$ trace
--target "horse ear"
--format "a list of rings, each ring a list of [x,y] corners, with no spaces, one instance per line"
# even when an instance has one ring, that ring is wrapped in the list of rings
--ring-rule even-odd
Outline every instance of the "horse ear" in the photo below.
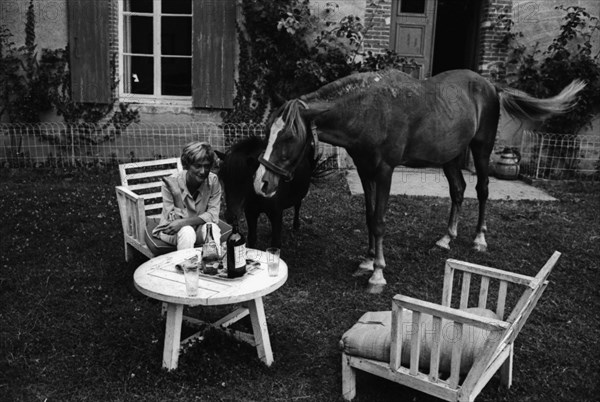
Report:
[[[225,161],[227,158],[227,154],[222,152],[218,150],[215,150],[215,154],[223,161]]]

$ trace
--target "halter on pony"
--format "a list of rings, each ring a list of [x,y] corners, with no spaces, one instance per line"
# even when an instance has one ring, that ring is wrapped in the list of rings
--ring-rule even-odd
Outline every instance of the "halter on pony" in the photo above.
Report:
[[[302,157],[312,142],[316,153],[319,145],[316,125],[313,119],[310,129],[312,136],[312,141],[305,141],[302,151],[296,161],[289,170],[287,170],[265,159],[264,158],[264,152],[260,154],[258,161],[267,169],[280,176],[286,181],[291,181],[293,178],[294,172],[298,166],[302,161]],[[300,114],[300,106],[308,110],[308,105],[304,102],[298,99],[287,102],[282,113],[284,118],[285,126],[284,130],[287,129],[291,130],[294,136],[303,135],[304,123]]]

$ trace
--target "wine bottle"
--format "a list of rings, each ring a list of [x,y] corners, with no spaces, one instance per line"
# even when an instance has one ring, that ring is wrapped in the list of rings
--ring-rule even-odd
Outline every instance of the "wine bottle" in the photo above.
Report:
[[[246,273],[246,241],[245,236],[241,233],[239,231],[236,223],[233,223],[232,231],[227,240],[227,273],[229,278],[234,278],[242,276]]]
[[[210,223],[206,228],[206,234],[202,248],[202,268],[204,273],[211,274],[216,274],[218,269],[219,261],[219,257],[217,245],[214,239],[212,231],[212,226]]]

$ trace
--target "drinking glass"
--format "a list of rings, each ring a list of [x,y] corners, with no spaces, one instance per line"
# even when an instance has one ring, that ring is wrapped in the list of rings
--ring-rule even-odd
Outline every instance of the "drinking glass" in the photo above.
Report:
[[[198,286],[199,276],[198,267],[195,265],[187,264],[183,266],[184,277],[185,279],[186,289],[188,296],[193,297],[197,296],[198,292]]]
[[[279,267],[280,253],[280,248],[267,248],[266,251],[267,255],[268,271],[269,276],[278,276]]]

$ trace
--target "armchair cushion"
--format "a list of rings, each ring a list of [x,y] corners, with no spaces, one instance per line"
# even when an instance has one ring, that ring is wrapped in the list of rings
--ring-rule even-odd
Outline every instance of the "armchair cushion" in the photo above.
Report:
[[[345,354],[385,362],[390,362],[391,336],[391,311],[366,312],[354,326],[343,335],[339,345]],[[461,374],[466,374],[472,365],[477,355],[481,352],[490,331],[464,324],[462,337]],[[453,342],[459,341],[452,322],[442,318],[442,340],[439,369],[443,373],[450,373],[450,366]],[[421,319],[421,350],[419,364],[421,370],[425,371],[429,368],[433,330],[432,315],[422,314]],[[410,360],[410,355],[412,324],[412,310],[403,310],[401,327],[403,335],[401,362],[403,366],[408,367]],[[469,308],[464,310],[487,318],[498,319],[497,315],[491,310],[479,308]]]
[[[147,223],[146,228],[144,233],[144,237],[146,244],[152,253],[156,256],[168,253],[176,250],[176,246],[169,244],[158,238],[152,235],[152,231],[159,224],[159,219],[155,218],[153,219],[147,218]]]

